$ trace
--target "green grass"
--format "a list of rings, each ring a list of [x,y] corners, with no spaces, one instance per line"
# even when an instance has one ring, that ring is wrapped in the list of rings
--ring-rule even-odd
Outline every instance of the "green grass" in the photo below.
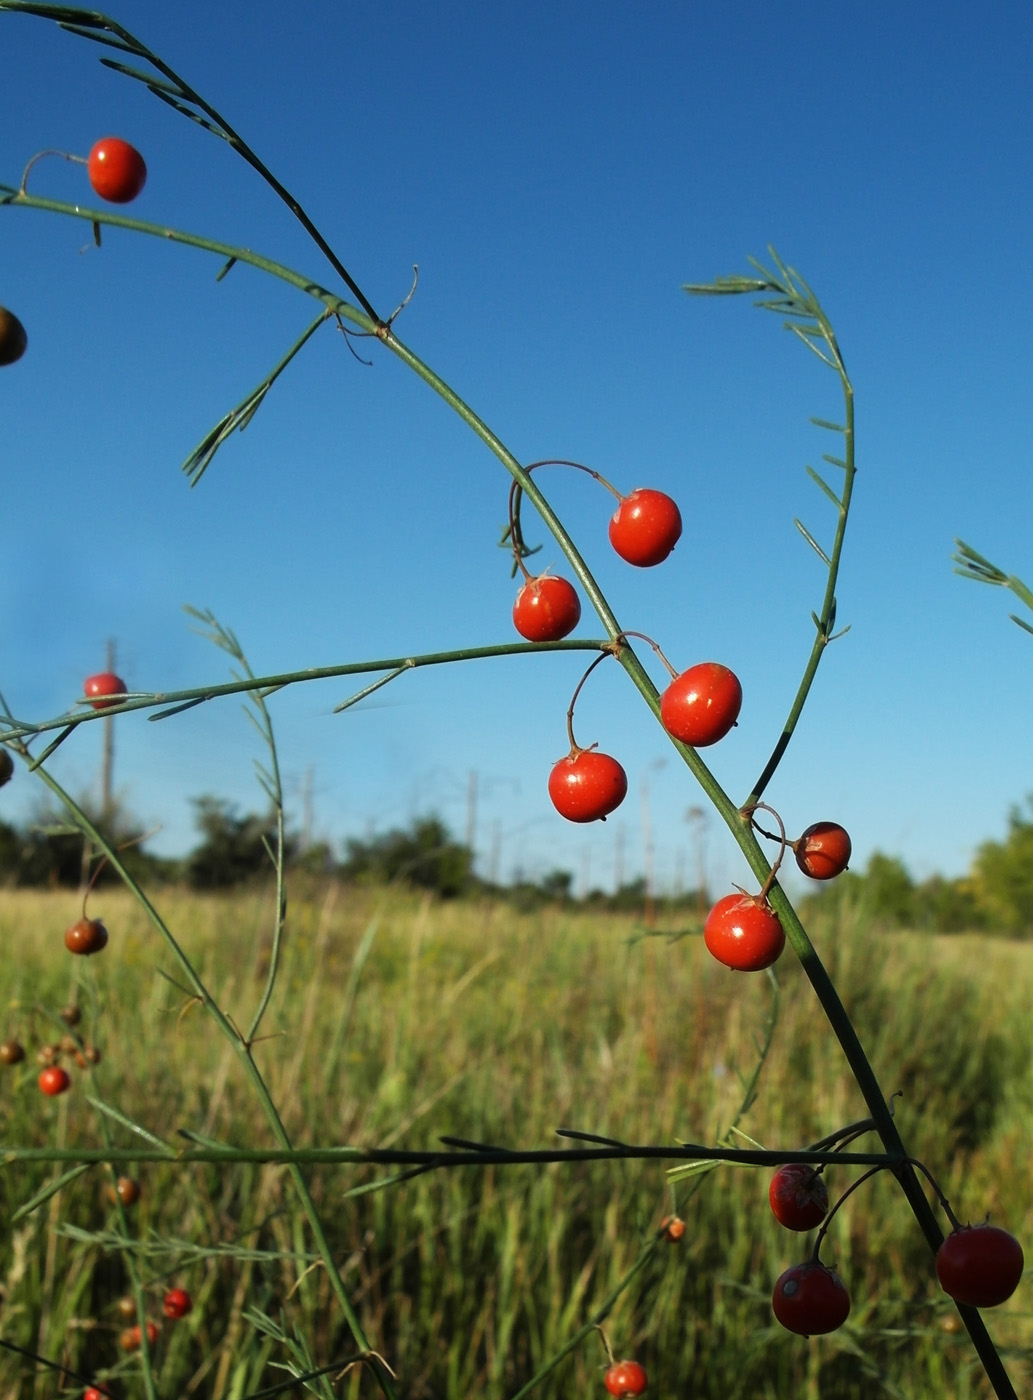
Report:
[[[513,1396],[616,1289],[674,1205],[689,1224],[683,1242],[654,1249],[605,1322],[615,1352],[644,1362],[656,1396],[781,1398],[972,1397],[988,1393],[933,1273],[931,1257],[890,1179],[879,1176],[852,1196],[834,1222],[823,1255],[840,1269],[854,1298],[850,1323],[832,1337],[803,1341],[774,1326],[767,1301],[776,1275],[805,1256],[810,1241],[779,1229],[766,1206],[767,1171],[725,1166],[671,1188],[657,1162],[608,1162],[574,1166],[466,1168],[431,1173],[357,1196],[346,1192],[397,1174],[368,1166],[312,1167],[309,1178],[349,1290],[373,1344],[397,1372],[406,1400]],[[708,958],[699,937],[634,939],[633,921],[550,908],[525,915],[499,905],[435,904],[411,895],[329,888],[292,901],[283,971],[255,1055],[296,1145],[436,1146],[439,1133],[523,1146],[555,1146],[559,1126],[645,1143],[715,1140],[733,1119],[772,997],[766,977],[731,974]],[[0,891],[2,1035],[17,1035],[31,1050],[25,1065],[0,1072],[0,1139],[5,1144],[103,1145],[102,1118],[84,1098],[91,1091],[171,1143],[180,1126],[237,1145],[272,1145],[232,1049],[195,1004],[155,970],[174,972],[157,939],[122,892],[94,896],[90,908],[112,931],[107,951],[92,960],[70,958],[61,935],[78,914],[74,897]],[[1028,1123],[1033,1099],[1032,952],[1025,945],[982,938],[876,934],[847,922],[812,930],[888,1092],[903,1091],[895,1109],[906,1142],[935,1172],[961,1218],[986,1215],[1033,1243],[1033,1174]],[[114,1126],[118,1167],[142,1178],[144,1197],[129,1217],[151,1317],[173,1282],[195,1295],[192,1316],[164,1329],[155,1359],[158,1395],[239,1398],[283,1380],[290,1346],[256,1327],[248,1310],[265,1312],[317,1366],[354,1353],[283,1166],[133,1166],[131,1134]],[[120,1355],[118,1302],[130,1286],[104,1167],[83,1174],[6,1231],[0,1243],[0,1337],[92,1376],[109,1377],[117,1395],[144,1395],[138,1360]],[[781,1018],[744,1131],[767,1147],[802,1145],[865,1113],[803,976],[787,955],[779,964]],[[201,898],[173,891],[160,900],[170,926],[238,1025],[246,1024],[261,992],[272,912],[268,897]],[[38,1094],[33,1050],[59,1033],[52,1014],[75,997],[84,1008],[83,1034],[103,1050],[103,1062],[58,1101]],[[1007,1305],[986,1315],[1020,1393],[1029,1389],[1033,1340],[1025,1284]],[[602,1394],[603,1345],[590,1334],[533,1393],[539,1397]],[[81,1385],[0,1352],[0,1400],[79,1393]],[[7,1221],[63,1170],[47,1164],[8,1164],[0,1176],[0,1209]],[[322,1395],[374,1396],[374,1381],[357,1366],[344,1380],[314,1383]],[[846,1168],[827,1172],[834,1197],[858,1172]]]

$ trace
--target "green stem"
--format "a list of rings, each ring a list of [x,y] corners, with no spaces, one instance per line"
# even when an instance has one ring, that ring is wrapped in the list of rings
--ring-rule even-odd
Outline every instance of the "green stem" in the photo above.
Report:
[[[798,689],[785,724],[771,755],[743,806],[750,807],[759,800],[784,755],[797,725],[825,650],[832,638],[836,605],[835,593],[855,474],[854,396],[852,387],[843,367],[842,376],[846,422],[844,437],[845,478],[821,611],[815,620],[816,636]]]
[[[658,1236],[652,1239],[613,1291],[589,1320],[570,1337],[567,1341],[530,1380],[511,1396],[509,1400],[520,1400],[529,1395],[542,1380],[550,1374],[563,1359],[578,1347],[585,1337],[596,1331],[609,1314],[617,1301],[654,1255],[662,1237]]]
[[[264,694],[294,684],[379,671],[394,671],[398,674],[428,666],[550,651],[592,651],[609,650],[609,643],[596,639],[566,639],[547,643],[512,642],[433,653],[349,663],[249,678],[181,691],[141,693],[127,701],[98,712],[84,705],[78,712],[38,723],[18,720],[9,716],[0,718],[0,742],[16,740],[56,729],[69,729],[117,714],[169,706],[169,715],[221,697],[258,690]],[[165,718],[164,713],[149,717],[155,720]]]

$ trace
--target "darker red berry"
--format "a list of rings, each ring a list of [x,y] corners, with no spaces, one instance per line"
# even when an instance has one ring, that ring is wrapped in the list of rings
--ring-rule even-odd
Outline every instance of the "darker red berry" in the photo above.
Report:
[[[27,335],[24,327],[18,318],[6,308],[0,307],[0,366],[6,366],[16,362],[23,356],[27,347]]]
[[[817,822],[807,828],[794,845],[795,858],[800,869],[812,879],[821,880],[833,879],[847,869],[852,847],[850,837],[843,827],[831,822]]]
[[[978,1308],[994,1307],[1007,1300],[1016,1289],[1023,1273],[1024,1259],[1023,1251],[1017,1239],[1005,1230],[984,1224],[957,1229],[944,1240],[936,1254],[936,1271],[942,1289],[958,1303]]]
[[[91,955],[99,952],[107,945],[109,936],[106,928],[100,920],[83,918],[72,925],[65,931],[64,940],[69,951],[78,955]]]
[[[776,1219],[786,1228],[796,1231],[807,1231],[817,1226],[828,1215],[829,1197],[825,1181],[813,1166],[800,1163],[789,1163],[780,1167],[772,1178],[769,1188],[769,1202]]]
[[[850,1311],[850,1297],[845,1285],[836,1273],[816,1260],[811,1259],[786,1270],[776,1282],[772,1296],[772,1308],[776,1318],[787,1330],[805,1336],[825,1334],[834,1331],[844,1323]]]
[[[83,686],[83,693],[91,702],[92,708],[99,710],[119,703],[126,691],[125,682],[112,672],[103,672],[91,676],[86,679]]]

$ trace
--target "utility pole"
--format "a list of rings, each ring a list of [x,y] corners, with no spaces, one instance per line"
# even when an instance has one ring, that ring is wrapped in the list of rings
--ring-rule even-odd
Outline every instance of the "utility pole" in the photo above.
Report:
[[[114,734],[114,718],[108,714],[102,721],[103,730],[101,780],[101,819],[103,827],[109,828],[113,812]],[[116,649],[114,639],[108,639],[106,646],[105,670],[114,674],[116,665]],[[110,830],[106,830],[104,834],[111,836]]]

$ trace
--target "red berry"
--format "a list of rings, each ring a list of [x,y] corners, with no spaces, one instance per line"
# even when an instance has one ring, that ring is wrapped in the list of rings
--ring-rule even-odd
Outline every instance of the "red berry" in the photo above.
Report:
[[[83,1400],[105,1400],[104,1392],[95,1387],[91,1386],[86,1388],[83,1395]]]
[[[6,366],[16,362],[23,356],[27,347],[27,335],[24,327],[18,318],[7,309],[0,307],[0,366]]]
[[[787,1330],[805,1336],[825,1334],[834,1331],[844,1323],[850,1311],[850,1297],[845,1285],[836,1273],[816,1260],[811,1259],[786,1270],[776,1282],[772,1296],[772,1308],[776,1318]]]
[[[957,1229],[943,1241],[936,1255],[936,1271],[942,1289],[958,1303],[978,1308],[993,1307],[1007,1300],[1016,1289],[1024,1268],[1023,1250],[1014,1236],[1000,1228],[984,1224]]]
[[[541,575],[524,583],[517,595],[513,609],[513,620],[517,631],[528,640],[538,642],[561,640],[572,631],[580,619],[581,607],[576,591],[566,579],[550,575]]]
[[[826,1184],[813,1165],[791,1162],[780,1167],[772,1178],[769,1188],[769,1202],[776,1219],[786,1228],[796,1231],[808,1231],[822,1222],[829,1210],[829,1196]]]
[[[123,697],[126,691],[126,686],[123,680],[112,672],[103,672],[89,677],[84,681],[83,693],[91,702],[92,708],[99,710],[121,702],[119,698],[114,699],[98,698],[94,697]]]
[[[549,795],[558,812],[570,821],[584,823],[603,819],[620,805],[627,793],[627,776],[619,761],[595,750],[579,750],[556,762],[551,771],[548,784]]]
[[[684,1237],[686,1230],[686,1225],[684,1220],[677,1215],[664,1217],[660,1223],[660,1228],[669,1243],[677,1243]]]
[[[662,694],[660,702],[661,721],[667,732],[680,741],[697,748],[713,744],[723,738],[735,724],[742,704],[742,689],[737,677],[726,667],[717,662],[698,663],[676,677]]]
[[[186,1291],[180,1288],[173,1288],[166,1293],[163,1300],[163,1309],[165,1316],[171,1319],[181,1319],[191,1312],[193,1305],[191,1295]]]
[[[632,1360],[624,1360],[610,1365],[605,1374],[604,1382],[608,1392],[619,1400],[623,1397],[637,1397],[646,1391],[648,1383],[647,1375],[641,1364]]]
[[[70,1077],[64,1069],[57,1065],[50,1065],[43,1069],[38,1076],[38,1086],[43,1093],[49,1096],[57,1096],[66,1091],[70,1085]]]
[[[107,945],[109,936],[106,928],[100,920],[82,918],[65,931],[64,940],[69,951],[78,955],[91,955],[99,952]]]
[[[794,848],[797,864],[804,873],[813,879],[820,880],[832,879],[847,869],[852,850],[850,837],[843,827],[831,822],[817,822],[807,828],[796,843]]]
[[[128,203],[138,195],[144,186],[147,172],[143,156],[132,146],[123,140],[113,137],[105,137],[95,143],[89,155],[87,163],[88,176],[93,189],[101,198],[114,203]]]
[[[767,904],[757,897],[736,893],[725,896],[714,905],[707,918],[704,930],[704,937],[707,948],[718,961],[735,970],[756,971],[766,968],[777,960],[784,948],[785,934],[777,917]]]
[[[677,504],[666,494],[652,489],[638,489],[622,499],[609,524],[609,538],[617,554],[627,562],[638,567],[648,567],[660,563],[670,554],[682,533],[682,521]]]
[[[138,1323],[132,1327],[123,1330],[120,1336],[120,1344],[125,1351],[135,1351],[140,1349],[142,1341],[142,1329]],[[159,1335],[157,1324],[151,1320],[147,1320],[146,1325],[147,1336],[149,1347],[153,1347],[156,1343]]]

